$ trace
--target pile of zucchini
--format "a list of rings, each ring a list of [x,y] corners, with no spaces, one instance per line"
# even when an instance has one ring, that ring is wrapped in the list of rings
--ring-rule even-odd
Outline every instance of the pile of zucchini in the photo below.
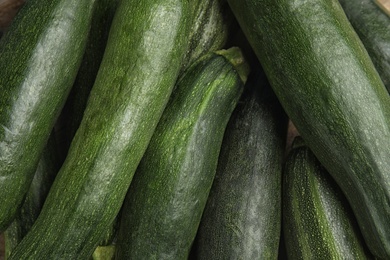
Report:
[[[390,259],[390,74],[390,19],[380,1],[360,0],[87,0],[27,0],[0,39],[0,231],[5,237],[5,258],[11,260],[38,259]],[[290,146],[288,125],[292,121],[300,134]]]

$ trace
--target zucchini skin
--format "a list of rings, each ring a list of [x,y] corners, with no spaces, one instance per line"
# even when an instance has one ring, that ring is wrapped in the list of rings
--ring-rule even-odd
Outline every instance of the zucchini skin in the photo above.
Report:
[[[84,51],[91,20],[95,0],[48,0],[43,6],[41,1],[31,0],[26,3],[15,18],[7,32],[0,41],[0,88],[2,92],[0,99],[0,198],[4,198],[0,204],[0,232],[4,231],[14,218],[20,206],[32,180],[42,152],[57,118],[64,104],[77,73]]]
[[[285,110],[312,151],[340,186],[352,207],[367,244],[376,257],[386,259],[390,258],[390,173],[390,97],[361,42],[348,21],[338,1],[332,0],[298,1],[279,0],[275,1],[265,0],[246,0],[242,1],[228,0],[231,8],[260,61],[273,88]]]
[[[372,258],[367,249],[350,206],[338,186],[303,141],[300,137],[296,137],[293,143],[293,147],[285,163],[283,193],[283,216],[284,238],[287,251],[287,255],[289,259],[368,259]]]
[[[216,51],[223,48],[231,35],[231,31],[234,24],[235,19],[228,5],[226,0],[204,0],[200,1],[196,9],[196,18],[191,30],[189,46],[183,61],[180,75],[191,65],[201,57],[209,52]]]
[[[147,150],[138,168],[123,205],[117,243],[116,259],[187,259],[193,242],[216,170],[218,157],[224,131],[229,118],[243,90],[243,83],[233,65],[223,56],[212,53],[204,56],[197,62],[191,66],[180,80],[164,113]],[[239,49],[229,49],[228,52],[237,52]]]
[[[84,259],[90,257],[106,231],[113,222],[120,209],[136,168],[148,144],[168,100],[180,69],[180,65],[186,49],[189,29],[192,22],[193,6],[186,0],[154,0],[140,1],[124,0],[119,2],[111,27],[104,56],[94,85],[91,91],[82,121],[71,144],[67,157],[54,182],[40,214],[32,229],[16,248],[9,259]]]
[[[16,216],[14,220],[4,233],[5,239],[5,255],[7,259],[12,251],[28,232],[37,218],[40,212],[50,188],[61,165],[60,158],[57,149],[57,145],[53,130],[44,149],[34,176],[19,213]]]
[[[390,30],[389,32],[390,24],[390,17],[380,9],[376,3],[372,0],[339,0],[350,22],[364,45],[382,80],[389,93],[390,91]]]
[[[5,232],[6,252],[7,258],[13,249],[29,231],[39,214],[50,188],[52,183],[64,160],[64,156],[79,125],[86,105],[89,92],[94,82],[104,51],[109,29],[117,2],[116,0],[98,0],[96,3],[84,55],[74,83],[67,100],[56,123],[55,129],[59,121],[63,121],[63,128],[53,130],[43,152],[33,179],[22,206],[21,211]]]
[[[242,98],[231,117],[227,126],[223,141],[216,174],[201,221],[197,235],[197,259],[277,259],[281,229],[281,217],[282,169],[284,154],[287,125],[287,118],[280,104],[271,89],[263,73],[256,72],[256,74],[249,78]]]
[[[85,51],[83,58],[74,83],[57,123],[56,128],[57,140],[61,148],[60,153],[61,157],[65,159],[68,150],[71,142],[79,126],[82,119],[89,95],[95,81],[103,56],[107,42],[109,32],[112,21],[118,2],[118,0],[98,0],[93,14],[91,28],[89,33]]]

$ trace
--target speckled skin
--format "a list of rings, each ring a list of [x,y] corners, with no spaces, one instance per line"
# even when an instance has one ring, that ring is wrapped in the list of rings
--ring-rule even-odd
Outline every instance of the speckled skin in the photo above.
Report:
[[[123,206],[117,244],[117,259],[187,259],[191,246],[196,234],[200,220],[215,174],[219,152],[226,125],[231,114],[238,101],[244,85],[234,67],[222,56],[211,53],[191,67],[179,82],[136,173]]]
[[[284,112],[272,91],[263,73],[258,73],[248,79],[244,95],[231,117],[224,136],[216,175],[197,234],[197,259],[219,259],[223,260],[232,259],[277,259],[279,246],[281,227],[281,221],[282,163],[284,154],[287,125],[287,118]]]
[[[368,52],[380,76],[388,91],[390,92],[390,16],[381,10],[373,0],[339,0],[348,18]]]
[[[0,233],[7,227],[15,215],[33,178],[40,157],[54,124],[71,88],[83,55],[88,33],[95,0],[73,0],[69,1],[49,0],[43,6],[41,1],[30,0],[20,11],[8,31],[0,41],[0,180]]]
[[[364,242],[351,209],[340,189],[328,173],[320,164],[308,147],[304,145],[303,141],[298,137],[294,142],[294,146],[291,151],[285,165],[283,182],[283,229],[284,237],[287,253],[289,259],[342,259],[359,260],[372,259]]]
[[[185,0],[147,0],[141,1],[121,0],[113,20],[104,56],[94,85],[90,94],[84,116],[72,142],[66,159],[54,182],[40,215],[29,233],[15,250],[9,259],[89,259],[104,233],[117,215],[138,164],[147,146],[169,98],[180,68],[180,64],[186,50],[189,29],[192,22],[193,1]]]
[[[390,97],[364,47],[347,19],[340,4],[335,0],[228,0],[240,24],[262,65],[272,86],[285,110],[310,148],[334,178],[346,195],[352,207],[369,248],[378,258],[390,259]]]

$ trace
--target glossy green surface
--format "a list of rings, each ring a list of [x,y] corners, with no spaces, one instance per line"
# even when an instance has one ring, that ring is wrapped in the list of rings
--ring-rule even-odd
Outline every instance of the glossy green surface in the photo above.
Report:
[[[367,53],[340,6],[337,0],[239,0],[227,0],[261,63],[283,107],[312,151],[334,178],[345,194],[352,207],[369,248],[377,257],[386,259],[390,257],[390,112],[390,97]]]
[[[288,259],[368,259],[372,258],[367,251],[355,218],[349,205],[341,191],[337,185],[324,168],[323,168],[309,148],[303,144],[297,145],[297,141],[302,141],[298,136],[294,142],[295,147],[291,150],[285,165],[284,173],[283,196],[283,234],[287,251]]]
[[[0,233],[10,224],[22,202],[32,180],[42,152],[59,113],[66,99],[75,78],[84,50],[95,0],[47,0],[44,5],[40,1],[30,0],[20,11],[6,34],[2,38],[0,42],[0,180]]]
[[[285,142],[287,126],[287,119],[279,103],[273,93],[264,75],[259,73],[248,79],[243,97],[237,106],[227,126],[223,141],[216,174],[197,234],[197,241],[196,245],[197,259],[277,259],[281,228],[281,220],[282,164],[285,147]]]
[[[362,41],[382,79],[388,91],[390,91],[390,17],[378,7],[374,0],[339,0],[349,20]]]
[[[223,56],[212,53],[203,57],[190,67],[178,83],[176,88],[136,173],[123,206],[119,231],[116,258],[121,259],[187,259],[193,241],[195,237],[200,220],[216,170],[219,151],[226,125],[243,89],[243,83],[233,65]],[[236,48],[228,52],[234,51],[242,63],[242,57]]]
[[[83,259],[91,256],[103,234],[112,223],[119,210],[138,164],[148,144],[168,100],[180,69],[180,64],[187,46],[187,36],[192,20],[192,6],[188,0],[147,0],[143,1],[121,0],[113,20],[104,56],[94,85],[90,94],[84,116],[70,147],[67,158],[58,174],[39,217],[31,230],[15,250],[10,259]]]

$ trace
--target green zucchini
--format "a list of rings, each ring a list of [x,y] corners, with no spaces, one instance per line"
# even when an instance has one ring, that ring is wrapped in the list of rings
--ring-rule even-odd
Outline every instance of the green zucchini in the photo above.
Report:
[[[87,43],[86,48],[82,62],[73,86],[56,125],[57,130],[56,135],[61,159],[64,160],[68,151],[71,142],[81,122],[90,92],[94,83],[104,53],[111,24],[119,0],[99,0],[96,5],[92,20],[92,24]],[[115,236],[117,222],[115,219],[113,223],[108,229],[98,245],[105,246],[111,243]]]
[[[227,126],[223,141],[216,174],[200,224],[197,236],[197,259],[277,259],[281,229],[281,219],[282,167],[284,154],[287,125],[287,118],[277,99],[271,89],[264,75],[257,72],[254,76],[248,79],[243,97],[234,112]]]
[[[188,33],[193,20],[193,5],[186,0],[146,0],[142,1],[122,0],[118,5],[111,27],[104,55],[93,87],[89,96],[83,118],[72,142],[66,159],[55,180],[40,214],[32,229],[16,248],[9,259],[81,259],[90,257],[100,241],[104,233],[113,222],[121,207],[134,173],[166,105],[178,75],[188,42]]]
[[[371,258],[365,245],[351,208],[338,186],[322,166],[308,147],[304,145],[303,141],[300,137],[296,137],[286,162],[284,171],[283,198],[283,217],[284,237],[288,259],[367,259]]]
[[[390,259],[390,253],[390,114],[390,97],[377,72],[366,50],[350,24],[342,8],[337,0],[315,0],[311,1],[299,0],[228,0],[232,10],[261,63],[270,82],[284,109],[295,125],[298,131],[316,156],[336,181],[346,196],[356,216],[364,237],[371,251],[379,258]]]
[[[218,156],[225,128],[229,118],[238,100],[243,89],[243,82],[240,77],[246,77],[246,70],[235,70],[239,67],[244,68],[245,64],[239,49],[233,48],[223,52],[207,54],[191,66],[179,81],[145,154],[138,168],[124,203],[118,235],[116,258],[121,259],[187,259],[193,242],[216,170]]]
[[[210,51],[215,51],[223,48],[231,35],[231,31],[235,21],[234,17],[228,5],[226,0],[206,0],[200,1],[196,9],[197,11],[195,21],[192,27],[190,37],[190,42],[186,54],[182,63],[182,69],[180,75],[184,71],[198,59]]]
[[[0,204],[0,232],[4,231],[14,218],[20,206],[32,180],[41,155],[56,120],[64,104],[76,76],[84,51],[94,6],[96,0],[49,0],[43,3],[37,0],[29,0],[18,13],[10,27],[0,41],[0,88],[2,92],[0,99],[0,198],[4,198]]]
[[[390,93],[390,17],[379,8],[373,0],[339,0],[348,18],[368,52],[384,84]]]
[[[60,162],[60,158],[57,151],[57,145],[53,130],[44,149],[34,176],[21,208],[19,212],[14,220],[4,233],[5,237],[5,255],[7,259],[12,251],[28,232],[37,218],[44,203],[46,197],[57,173],[61,165]]]
[[[71,142],[81,122],[88,98],[90,92],[94,83],[105,49],[111,23],[117,6],[118,0],[99,0],[96,5],[92,19],[92,23],[87,42],[85,53],[73,86],[56,125],[57,141],[59,144],[61,158],[65,158]]]

